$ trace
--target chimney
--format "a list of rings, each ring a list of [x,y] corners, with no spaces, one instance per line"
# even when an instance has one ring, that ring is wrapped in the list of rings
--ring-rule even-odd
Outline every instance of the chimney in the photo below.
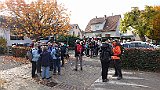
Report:
[[[97,19],[97,16],[96,17]]]
[[[112,15],[113,17],[113,12]]]
[[[107,17],[108,16],[104,15],[104,19],[107,19]]]

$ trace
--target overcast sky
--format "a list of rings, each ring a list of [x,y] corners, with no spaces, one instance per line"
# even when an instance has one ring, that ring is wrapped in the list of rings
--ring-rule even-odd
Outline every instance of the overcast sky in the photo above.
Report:
[[[140,9],[144,9],[145,5],[149,5],[152,6],[156,5],[160,5],[160,0],[57,0],[59,4],[60,3],[63,3],[68,10],[69,11],[71,11],[71,24],[78,24],[82,30],[85,30],[85,28],[90,20],[95,17],[103,17],[104,15],[111,16],[113,12],[113,15],[122,15],[122,17],[124,13],[131,10],[131,7],[139,7]],[[5,0],[0,0],[0,1],[4,1]],[[27,0],[29,1],[31,0]]]
[[[60,3],[63,3],[68,10],[71,11],[71,24],[79,24],[80,28],[83,30],[84,30],[89,21],[90,20],[95,17],[97,16],[99,17],[103,17],[104,15],[111,16],[113,12],[113,15],[120,15],[118,14],[122,15],[126,12],[131,10],[131,7],[139,7],[140,9],[144,9],[145,5],[152,5],[152,6],[156,5],[160,5],[160,0],[56,0]]]

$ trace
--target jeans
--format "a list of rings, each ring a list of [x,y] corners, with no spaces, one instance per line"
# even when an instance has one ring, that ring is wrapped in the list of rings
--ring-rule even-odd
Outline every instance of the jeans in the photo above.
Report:
[[[60,59],[55,59],[53,60],[54,62],[54,72],[55,74],[58,67],[58,73],[60,73],[61,64],[60,63]]]
[[[77,55],[79,56],[76,56],[75,69],[79,68],[78,67],[78,61],[80,61],[80,66],[82,69],[82,55],[80,54]]]
[[[49,66],[45,67],[42,66],[42,78],[47,78],[47,80],[50,76],[49,71],[50,67]]]

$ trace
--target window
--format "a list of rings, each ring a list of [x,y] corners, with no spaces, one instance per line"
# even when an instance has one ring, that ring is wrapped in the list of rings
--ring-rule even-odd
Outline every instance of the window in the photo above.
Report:
[[[110,37],[110,34],[105,34],[105,37]]]
[[[99,30],[99,25],[95,25],[95,30]]]
[[[80,32],[78,32],[78,37],[80,37]]]
[[[15,32],[16,29],[15,28],[11,28],[10,31],[10,40],[24,40],[24,38],[23,34],[21,34],[17,32]],[[15,26],[14,25],[14,27],[15,27]]]
[[[10,40],[24,40],[24,36],[16,36],[12,35],[14,36],[10,36]]]
[[[40,40],[49,40],[49,37],[40,37]]]
[[[78,26],[76,24],[75,28],[78,29]]]

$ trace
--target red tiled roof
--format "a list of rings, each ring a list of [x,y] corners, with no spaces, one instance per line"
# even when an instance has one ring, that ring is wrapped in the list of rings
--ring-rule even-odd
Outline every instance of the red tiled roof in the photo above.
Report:
[[[99,24],[104,22],[105,20],[106,22],[104,26],[102,31],[112,31],[116,30],[117,26],[117,24],[119,20],[121,17],[120,15],[116,15],[114,16],[110,16],[105,19],[104,17],[102,18],[103,17],[99,18],[94,18],[90,20],[85,30],[85,32],[92,32],[91,27],[91,25],[95,24]]]

